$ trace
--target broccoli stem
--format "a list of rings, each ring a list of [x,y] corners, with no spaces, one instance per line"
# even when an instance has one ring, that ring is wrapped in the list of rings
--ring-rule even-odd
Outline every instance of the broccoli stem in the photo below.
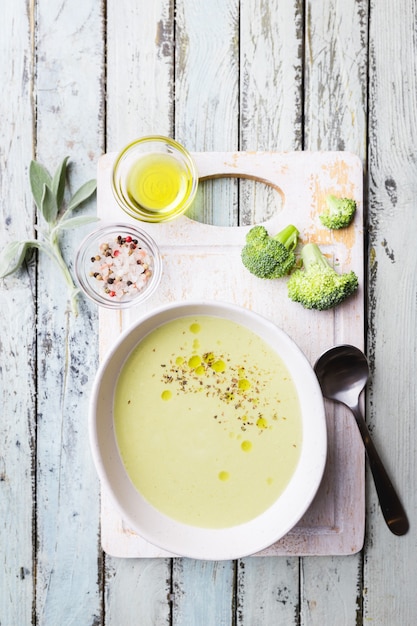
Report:
[[[308,243],[303,246],[301,253],[303,264],[306,269],[310,266],[315,265],[325,268],[329,267],[333,269],[327,259],[323,254],[319,247],[316,243]]]
[[[337,213],[340,209],[340,198],[339,198],[332,194],[329,194],[326,198],[326,203],[331,213]]]
[[[294,225],[290,224],[277,234],[273,238],[281,243],[291,252],[296,246],[298,241],[299,231]]]

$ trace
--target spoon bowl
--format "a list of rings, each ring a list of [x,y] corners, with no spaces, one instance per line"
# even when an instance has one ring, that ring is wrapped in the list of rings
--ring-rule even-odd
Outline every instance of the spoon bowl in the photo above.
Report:
[[[314,365],[314,369],[324,397],[343,404],[351,410],[355,418],[362,437],[383,515],[390,530],[397,535],[405,535],[409,528],[409,521],[393,485],[374,445],[360,408],[360,396],[369,378],[369,367],[366,357],[360,349],[350,345],[340,345],[332,348],[321,355]]]
[[[324,396],[329,399],[340,402],[348,406],[355,402],[367,383],[369,376],[369,368],[367,360],[365,356],[360,350],[353,346],[347,345],[341,345],[330,349],[321,356],[317,361],[314,368],[317,376]]]

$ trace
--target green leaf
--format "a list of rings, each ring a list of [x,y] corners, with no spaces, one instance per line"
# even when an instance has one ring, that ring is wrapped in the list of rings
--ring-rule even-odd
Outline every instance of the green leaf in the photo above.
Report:
[[[30,164],[29,171],[29,176],[31,191],[37,207],[39,211],[41,211],[43,192],[44,194],[44,185],[51,187],[52,183],[51,177],[49,173],[45,167],[36,161],[32,160]]]
[[[69,159],[69,156],[66,156],[61,163],[57,169],[52,180],[52,185],[51,189],[55,196],[58,212],[63,202],[66,183],[66,179],[67,163]]]
[[[28,241],[15,241],[7,244],[4,248],[0,256],[0,278],[3,278],[11,274],[20,268],[23,263],[27,252],[32,246],[32,242]]]
[[[55,195],[48,185],[45,184],[44,186],[40,209],[43,216],[45,220],[48,224],[54,224],[56,221],[58,212],[58,208]]]
[[[78,216],[72,218],[61,220],[55,229],[55,231],[66,229],[69,229],[85,225],[96,222],[100,219],[95,216]]]
[[[68,212],[72,211],[85,201],[95,192],[97,184],[95,179],[92,179],[81,186],[74,194],[70,200],[67,209]]]

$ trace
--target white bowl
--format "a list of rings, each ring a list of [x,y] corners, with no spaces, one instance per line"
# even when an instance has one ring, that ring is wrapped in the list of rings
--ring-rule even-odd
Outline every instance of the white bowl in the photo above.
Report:
[[[170,304],[144,316],[131,328],[122,334],[99,368],[92,392],[89,421],[90,441],[94,462],[103,486],[110,496],[116,509],[130,528],[151,543],[177,555],[193,558],[214,560],[239,558],[262,550],[283,537],[300,519],[309,507],[320,485],[326,461],[327,440],[324,404],[321,391],[313,370],[302,352],[288,335],[271,322],[258,314],[231,304],[211,302]],[[222,528],[204,528],[188,525],[171,518],[154,508],[136,489],[127,474],[119,453],[113,420],[113,395],[120,371],[131,352],[146,335],[158,326],[177,318],[193,315],[206,315],[226,318],[246,327],[266,341],[283,359],[297,389],[301,412],[302,440],[300,456],[294,472],[287,486],[271,507],[250,521],[232,527]]]

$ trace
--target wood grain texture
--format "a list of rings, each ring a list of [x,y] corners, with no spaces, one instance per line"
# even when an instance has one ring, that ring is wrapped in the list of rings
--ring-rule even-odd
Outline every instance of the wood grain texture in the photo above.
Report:
[[[193,151],[215,151],[239,149],[239,2],[235,0],[215,0],[209,4],[203,0],[182,0],[176,4],[176,87],[175,130],[177,139]],[[190,211],[189,216],[204,223],[220,225],[238,224],[238,186],[236,182],[232,185],[219,181],[206,181],[198,190],[197,199]]]
[[[236,625],[241,626],[262,626],[266,624],[287,626],[298,623],[299,607],[299,559],[293,558],[277,558],[272,557],[254,558],[241,559],[238,563],[237,581]]]
[[[364,564],[364,620],[386,624],[395,623],[414,624],[417,620],[417,604],[409,582],[417,579],[415,527],[417,521],[416,490],[412,485],[416,470],[416,418],[417,396],[415,378],[417,353],[416,282],[417,255],[415,243],[416,222],[415,201],[417,189],[416,127],[414,123],[417,113],[417,51],[415,35],[417,8],[415,2],[398,2],[395,7],[384,0],[372,5],[370,16],[370,72],[369,105],[370,117],[369,140],[370,302],[368,345],[372,363],[373,377],[369,392],[369,416],[371,430],[401,496],[410,518],[411,532],[400,540],[389,533],[380,516],[374,488],[369,484],[369,512],[375,511],[376,515],[369,515],[367,547]]]
[[[167,562],[163,559],[156,559],[142,560],[108,559],[106,565],[106,577],[107,581],[105,603],[106,601],[105,624],[152,626],[171,626],[171,568],[167,566]]]
[[[107,120],[107,150],[118,150],[134,139],[147,134],[160,134],[172,136],[174,132],[174,67],[175,49],[174,26],[174,0],[135,1],[121,0],[108,2],[106,27],[107,43],[107,97],[106,102]]]
[[[304,149],[325,150],[350,150],[359,156],[365,162],[366,156],[367,48],[368,1],[347,2],[340,0],[326,0],[319,3],[311,1],[307,3],[305,41],[305,78]]]
[[[261,0],[246,0],[240,4],[240,144],[241,150],[250,151],[259,150],[288,151],[301,149],[303,142],[302,112],[303,108],[302,79],[303,16],[302,3],[291,0],[282,1],[276,0],[266,3]],[[240,185],[239,208],[239,224],[253,224],[265,220],[277,211],[277,197],[271,190],[261,185],[243,181]]]
[[[173,610],[172,617],[175,624],[179,626],[185,626],[202,623],[223,626],[227,626],[234,621],[234,564],[229,561],[218,562],[214,561],[200,561],[189,559],[174,559],[172,577]]]
[[[33,154],[51,168],[66,154],[73,155],[73,187],[94,175],[98,156],[144,134],[157,132],[175,136],[192,150],[281,149],[348,149],[359,155],[366,167],[369,196],[368,350],[373,374],[367,398],[367,416],[376,442],[402,496],[411,521],[411,534],[399,539],[388,533],[379,511],[372,482],[368,479],[367,540],[362,554],[348,557],[252,558],[221,566],[189,560],[104,558],[99,546],[99,488],[88,448],[86,421],[89,390],[97,363],[97,311],[83,300],[78,320],[66,316],[67,300],[55,271],[43,258],[0,283],[0,563],[0,622],[8,626],[38,624],[168,625],[207,626],[230,625],[319,626],[410,625],[417,623],[415,542],[416,498],[412,477],[416,474],[415,418],[417,402],[414,380],[416,368],[416,255],[414,241],[416,181],[416,0],[324,0],[320,2],[293,0],[231,0],[206,3],[188,0],[128,0],[112,1],[4,0],[0,25],[0,77],[4,92],[0,102],[0,244],[33,231],[34,217],[26,171]],[[274,207],[275,197],[253,183],[237,183],[232,190],[218,181],[205,185],[202,219],[222,224],[248,224],[262,219]],[[64,253],[70,262],[81,233],[71,233],[64,240]]]
[[[38,624],[99,623],[101,618],[100,556],[97,552],[98,534],[98,488],[89,453],[86,417],[90,385],[97,361],[97,347],[95,333],[96,310],[83,301],[78,319],[68,312],[67,296],[60,273],[43,255],[39,255],[38,274],[38,350],[37,354],[38,390],[36,468],[37,513],[36,526],[37,566],[35,611]],[[78,4],[76,12],[72,2],[38,2],[36,15],[37,33],[37,59],[35,91],[37,107],[36,130],[36,158],[52,171],[66,154],[70,155],[73,164],[70,176],[73,191],[82,183],[95,176],[95,162],[103,146],[102,92],[101,85],[103,74],[102,35],[103,17],[99,3],[89,1]],[[67,233],[63,241],[63,253],[70,264],[82,234],[82,230]],[[96,208],[90,203],[90,213]]]
[[[5,624],[30,624],[34,600],[35,565],[33,548],[34,498],[34,465],[36,422],[36,382],[35,378],[36,328],[34,265],[25,265],[19,274],[0,281],[0,394],[1,400],[0,431],[0,623]],[[22,2],[9,3],[0,20],[0,82],[8,96],[0,98],[0,247],[8,242],[33,237],[33,211],[28,190],[26,165],[31,159],[33,147],[33,109],[31,101],[33,61],[33,23]]]

